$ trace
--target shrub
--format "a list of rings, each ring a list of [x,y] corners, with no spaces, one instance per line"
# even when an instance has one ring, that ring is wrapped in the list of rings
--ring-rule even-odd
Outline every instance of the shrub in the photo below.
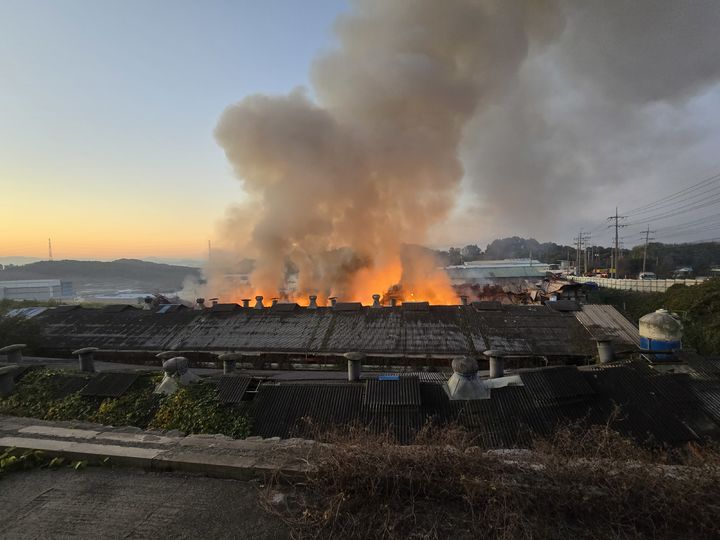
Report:
[[[561,437],[531,451],[482,452],[478,447],[459,448],[442,442],[449,440],[469,441],[453,428],[446,438],[437,429],[430,444],[401,447],[388,443],[388,436],[375,437],[365,432],[353,432],[344,440],[319,447],[311,461],[319,466],[296,484],[284,508],[273,503],[273,495],[282,487],[275,483],[265,492],[264,507],[283,518],[296,538],[564,538],[650,537],[657,538],[712,538],[720,534],[715,501],[720,494],[720,474],[716,460],[692,466],[670,467],[614,432],[601,428],[576,439],[580,432],[570,427]],[[577,449],[602,448],[592,458]]]
[[[126,393],[117,398],[82,397],[78,391],[62,398],[56,397],[60,382],[58,375],[68,374],[58,370],[38,369],[26,374],[17,386],[15,392],[5,399],[0,399],[0,414],[34,417],[49,420],[77,420],[118,426],[129,425],[141,428],[175,429],[190,433],[219,433],[238,438],[248,437],[250,423],[243,406],[225,406],[218,403],[215,384],[201,383],[182,389],[172,396],[161,396],[152,392],[163,375],[143,373]],[[88,380],[88,375],[74,374],[73,376]]]
[[[150,425],[154,428],[161,429],[175,429],[188,433],[218,433],[237,438],[247,437],[249,433],[249,422],[241,406],[225,405],[219,405],[217,401],[217,391],[214,385],[207,383],[199,383],[179,390],[174,394],[163,398],[162,403]]]

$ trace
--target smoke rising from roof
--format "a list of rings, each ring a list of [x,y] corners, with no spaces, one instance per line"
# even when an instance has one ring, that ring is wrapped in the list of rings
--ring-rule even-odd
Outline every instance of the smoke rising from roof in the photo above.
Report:
[[[457,154],[464,126],[477,110],[505,92],[531,45],[553,39],[562,28],[562,19],[554,2],[539,8],[537,2],[438,2],[434,0],[400,1],[369,0],[354,2],[352,11],[337,22],[338,48],[318,58],[311,68],[315,102],[299,89],[286,96],[252,95],[224,111],[215,133],[251,200],[232,215],[233,227],[252,230],[248,247],[258,260],[251,281],[259,291],[277,291],[285,276],[285,260],[290,258],[299,269],[300,291],[358,297],[384,291],[404,279],[399,249],[403,243],[423,243],[429,228],[443,221],[453,205],[464,170]],[[327,253],[341,247],[350,247],[354,264],[328,260]],[[425,271],[405,272],[405,278],[420,274],[426,281],[434,271],[434,262],[424,262]],[[402,283],[405,290],[416,290],[422,283]],[[339,275],[338,268],[352,269]]]
[[[412,273],[405,269],[399,256],[402,243],[424,243],[430,230],[442,225],[455,205],[465,175],[465,192],[477,194],[484,221],[525,231],[552,234],[556,204],[583,200],[642,169],[650,158],[668,161],[673,152],[691,154],[700,134],[696,125],[684,119],[690,98],[717,80],[720,64],[714,60],[720,45],[720,10],[713,1],[659,2],[651,0],[582,2],[458,0],[357,0],[335,26],[339,46],[318,58],[311,67],[313,98],[302,88],[284,96],[253,95],[226,109],[215,134],[249,196],[246,203],[232,208],[223,224],[224,236],[235,250],[257,259],[251,279],[255,290],[271,296],[282,287],[288,259],[299,269],[300,292],[363,299],[401,282],[405,290],[419,291],[421,285],[441,296],[453,295],[432,261],[420,256]]]

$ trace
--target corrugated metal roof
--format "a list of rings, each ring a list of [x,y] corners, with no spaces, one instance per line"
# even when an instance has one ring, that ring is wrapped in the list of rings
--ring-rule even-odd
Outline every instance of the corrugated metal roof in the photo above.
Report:
[[[558,300],[554,301],[550,301],[545,304],[556,311],[567,312],[575,312],[581,310],[581,306],[577,301],[573,300]]]
[[[124,394],[139,377],[139,373],[135,372],[120,373],[104,372],[93,377],[85,387],[80,392],[81,395],[86,396],[109,397],[118,397]]]
[[[52,350],[70,350],[90,346],[112,349],[157,350],[224,350],[313,354],[342,354],[349,351],[361,351],[372,354],[438,356],[475,355],[489,348],[502,350],[509,354],[548,356],[592,356],[597,350],[586,328],[571,314],[557,312],[544,306],[505,306],[498,310],[479,311],[473,306],[431,306],[425,311],[416,311],[395,307],[374,308],[368,307],[350,311],[337,311],[333,308],[296,308],[289,312],[276,309],[239,309],[233,306],[230,312],[197,311],[193,310],[161,314],[135,309],[113,314],[93,309],[84,309],[66,313],[54,313],[51,309],[37,317],[44,324],[45,348]]]
[[[240,376],[224,375],[219,378],[217,383],[218,401],[221,403],[241,403],[250,383],[252,379],[250,377]]]
[[[112,304],[103,306],[102,311],[106,313],[118,313],[130,310],[138,310],[134,306],[127,304]]]
[[[449,277],[454,281],[461,280],[485,280],[515,278],[526,278],[535,279],[545,277],[547,270],[547,265],[538,266],[509,266],[503,267],[499,266],[493,267],[467,266],[454,266],[447,269]]]
[[[218,303],[213,305],[209,310],[212,313],[230,313],[241,309],[240,305],[236,303]]]
[[[720,395],[717,381],[696,380],[686,376],[661,374],[641,362],[626,362],[619,365],[601,366],[582,371],[574,367],[546,368],[521,374],[525,386],[509,386],[492,389],[490,400],[450,401],[441,383],[419,382],[417,378],[400,375],[396,381],[365,380],[361,383],[261,385],[253,406],[256,417],[255,430],[261,436],[315,436],[312,426],[319,429],[350,424],[360,424],[377,433],[388,432],[402,443],[410,443],[427,420],[436,423],[456,423],[468,429],[477,439],[478,445],[486,447],[509,447],[528,444],[535,435],[550,435],[556,427],[570,421],[580,421],[590,424],[604,424],[611,418],[616,405],[621,406],[620,417],[614,419],[613,428],[641,440],[653,439],[657,442],[671,444],[695,439],[697,435],[720,436]],[[410,390],[400,386],[408,383],[414,387]]]
[[[38,315],[42,313],[48,309],[47,307],[25,307],[23,308],[17,308],[9,310],[6,314],[7,317],[21,317],[29,319]]]
[[[667,400],[662,398],[650,381],[651,376],[647,376],[642,368],[634,370],[633,366],[621,365],[600,368],[585,372],[588,381],[601,398],[601,404],[609,413],[613,404],[621,406],[621,417],[615,421],[614,426],[621,431],[632,435],[641,440],[649,438],[670,443],[692,440],[696,438],[695,434],[679,421],[676,415],[680,412]]]
[[[720,359],[713,357],[703,357],[691,351],[682,351],[678,356],[690,366],[697,375],[697,378],[702,378],[717,379],[720,375]]]
[[[267,437],[314,436],[313,428],[324,429],[351,424],[360,421],[364,384],[307,384],[299,385],[277,384],[261,384],[252,405],[253,431],[260,436]]]
[[[577,319],[595,339],[610,339],[619,344],[639,346],[639,330],[633,323],[628,320],[612,306],[608,305],[592,304],[586,304],[582,306],[582,310],[574,313]]]
[[[375,406],[376,405],[389,405],[393,406],[410,405],[420,405],[420,395],[418,378],[413,376],[401,376],[394,380],[389,380],[371,379],[367,381],[367,387],[364,402],[365,405]]]
[[[535,371],[521,372],[520,376],[524,384],[530,392],[547,401],[551,399],[564,400],[578,398],[595,394],[594,390],[587,382],[584,376],[574,367],[554,367]]]
[[[58,399],[62,399],[84,388],[88,384],[89,377],[85,375],[56,374],[52,376],[51,390],[50,392],[53,398]]]
[[[169,313],[179,311],[190,309],[183,304],[165,304],[160,306],[156,313],[161,314]]]

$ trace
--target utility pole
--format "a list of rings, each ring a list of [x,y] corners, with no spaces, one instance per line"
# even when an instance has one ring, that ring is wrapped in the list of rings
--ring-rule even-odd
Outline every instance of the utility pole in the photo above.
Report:
[[[650,231],[649,224],[648,227],[646,231],[645,232],[645,239],[644,252],[643,259],[642,272],[644,273],[646,270],[646,263],[648,246],[650,238],[650,234],[656,232],[654,231]]]
[[[48,238],[48,247],[49,261],[53,261],[52,247],[50,238]]]
[[[582,228],[579,232],[578,236],[573,239],[576,243],[576,274],[581,275],[581,266],[584,266],[584,273],[587,273],[588,266],[587,255],[587,242],[590,238],[589,233],[583,233]]]
[[[623,216],[618,215],[618,208],[616,207],[615,215],[607,218],[609,220],[614,220],[614,224],[609,226],[615,228],[615,236],[614,259],[614,265],[610,270],[614,270],[613,275],[614,278],[617,279],[617,272],[620,252],[619,247],[619,228],[627,226],[625,224],[621,224],[619,220],[627,218]]]
[[[586,274],[587,276],[588,270],[588,241],[589,241],[591,237],[589,233],[585,233],[584,235],[581,234],[583,242],[584,242],[584,274]]]
[[[582,235],[582,228],[577,237],[574,238],[576,254],[575,255],[575,275],[580,275],[580,247]]]

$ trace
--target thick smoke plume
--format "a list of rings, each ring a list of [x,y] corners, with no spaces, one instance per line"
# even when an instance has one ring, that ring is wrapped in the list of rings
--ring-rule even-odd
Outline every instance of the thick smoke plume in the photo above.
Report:
[[[471,219],[465,214],[461,223],[475,225],[473,236],[483,238],[479,223],[495,233],[559,235],[561,208],[572,208],[577,221],[588,219],[588,203],[631,181],[647,191],[659,171],[674,172],[692,162],[708,165],[701,155],[707,120],[697,122],[695,97],[707,91],[719,78],[720,8],[715,1],[602,0],[582,2],[539,0],[357,0],[335,26],[339,46],[316,60],[312,66],[312,93],[299,89],[286,96],[252,95],[224,111],[215,134],[248,194],[247,202],[230,210],[223,224],[224,237],[238,256],[255,258],[251,290],[234,291],[235,297],[256,293],[273,296],[281,294],[289,266],[299,269],[298,294],[367,301],[372,293],[385,294],[391,287],[405,298],[455,303],[455,294],[428,254],[401,257],[403,244],[425,243],[429,231],[443,225],[462,192],[464,207],[480,210]],[[238,271],[216,261],[208,272],[213,286],[220,292],[215,276]],[[584,212],[573,210],[582,201]]]
[[[363,0],[354,3],[351,12],[336,23],[339,48],[317,59],[311,68],[315,100],[299,89],[286,96],[253,95],[225,110],[215,133],[249,196],[248,203],[234,210],[228,222],[237,239],[257,261],[251,279],[253,290],[267,296],[277,295],[284,283],[288,260],[299,269],[298,292],[365,300],[398,284],[403,297],[455,303],[455,295],[432,257],[415,256],[410,262],[401,260],[402,244],[424,242],[429,228],[443,221],[453,205],[464,170],[457,153],[465,124],[477,110],[505,92],[532,44],[553,39],[563,26],[555,3],[511,2],[414,0],[410,1]]]

